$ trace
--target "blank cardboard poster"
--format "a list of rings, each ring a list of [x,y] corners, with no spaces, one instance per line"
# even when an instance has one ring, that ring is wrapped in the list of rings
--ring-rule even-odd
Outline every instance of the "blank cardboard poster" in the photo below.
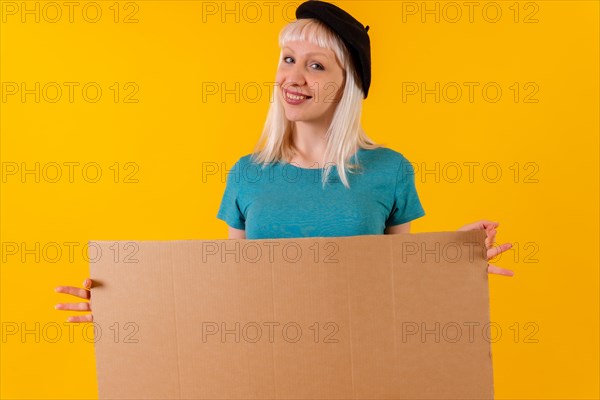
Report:
[[[483,231],[471,231],[343,237],[260,240],[120,241],[90,241],[90,277],[98,284],[92,290],[99,399],[493,399],[488,282]]]

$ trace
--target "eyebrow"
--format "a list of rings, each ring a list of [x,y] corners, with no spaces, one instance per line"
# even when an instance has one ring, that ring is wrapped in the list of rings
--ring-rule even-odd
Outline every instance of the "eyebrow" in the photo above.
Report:
[[[322,52],[310,52],[305,54],[307,55],[305,56],[319,55],[323,56],[328,59],[329,59],[329,56],[326,54]],[[286,50],[286,49],[294,53],[294,51],[290,48],[286,46],[281,50]]]

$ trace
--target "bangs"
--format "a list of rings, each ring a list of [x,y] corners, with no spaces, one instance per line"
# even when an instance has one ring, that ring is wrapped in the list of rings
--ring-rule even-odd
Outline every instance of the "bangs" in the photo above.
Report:
[[[279,47],[282,48],[289,42],[294,41],[305,41],[323,48],[331,49],[335,54],[341,64],[346,70],[347,62],[347,58],[344,44],[334,32],[329,28],[316,19],[298,19],[285,26],[280,33],[279,38]]]

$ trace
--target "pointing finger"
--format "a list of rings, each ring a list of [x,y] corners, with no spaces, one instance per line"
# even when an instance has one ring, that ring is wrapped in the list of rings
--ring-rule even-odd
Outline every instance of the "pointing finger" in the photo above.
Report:
[[[501,245],[493,247],[487,250],[487,254],[488,260],[490,260],[494,258],[500,254],[501,253],[513,247],[511,243],[505,243]]]
[[[68,317],[67,322],[92,322],[93,320],[93,315],[91,314],[86,314],[88,315],[74,316]]]
[[[514,272],[511,270],[506,269],[495,266],[490,264],[489,266],[488,264],[488,273],[493,274],[503,275],[506,276],[514,276]]]
[[[90,304],[86,302],[83,302],[79,303],[60,303],[55,306],[55,309],[59,310],[80,311],[91,311],[90,306]]]
[[[63,293],[72,295],[85,299],[89,299],[90,297],[90,292],[84,289],[70,286],[60,286],[55,288],[55,292],[59,293]]]

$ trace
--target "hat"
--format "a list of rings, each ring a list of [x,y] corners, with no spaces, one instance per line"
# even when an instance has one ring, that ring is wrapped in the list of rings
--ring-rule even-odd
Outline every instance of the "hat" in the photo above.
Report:
[[[316,0],[310,0],[301,4],[296,11],[296,19],[312,18],[316,19],[323,23],[327,26],[339,36],[351,55],[352,63],[360,78],[365,100],[367,97],[371,79],[370,40],[368,34],[369,26],[364,26],[347,12],[336,6],[330,3]]]

